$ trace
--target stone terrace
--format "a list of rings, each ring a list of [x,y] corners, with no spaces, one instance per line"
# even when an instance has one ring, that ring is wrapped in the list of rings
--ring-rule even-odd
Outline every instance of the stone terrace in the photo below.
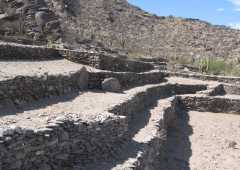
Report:
[[[132,169],[171,170],[199,168],[209,170],[213,167],[221,169],[225,168],[227,164],[221,164],[221,158],[217,159],[214,165],[204,157],[200,160],[196,159],[200,153],[198,146],[205,147],[197,139],[212,146],[212,141],[216,146],[219,141],[224,149],[224,141],[229,137],[226,128],[234,129],[233,133],[227,141],[227,148],[221,151],[229,161],[235,162],[233,168],[239,167],[239,147],[240,141],[238,133],[239,129],[236,122],[240,119],[238,115],[229,117],[227,122],[222,121],[223,114],[218,114],[215,127],[223,126],[221,139],[211,138],[202,129],[199,122],[203,122],[204,127],[211,127],[211,132],[216,133],[211,126],[213,114],[221,112],[232,114],[239,114],[240,96],[240,87],[236,85],[214,81],[206,81],[189,78],[169,77],[169,73],[154,70],[145,72],[119,72],[99,70],[63,59],[56,58],[50,61],[24,61],[18,58],[0,62],[0,109],[0,170],[30,170],[34,169],[47,170],[56,170],[60,169],[73,170],[119,170]],[[123,89],[121,93],[113,93],[102,90],[101,84],[104,78],[114,77],[118,79]],[[206,147],[207,151],[212,157],[216,157],[213,147]],[[197,162],[208,162],[204,167]],[[195,128],[196,134],[192,135],[191,128]],[[228,153],[229,148],[235,151]],[[188,123],[189,117],[192,122]],[[229,124],[232,120],[233,124]]]

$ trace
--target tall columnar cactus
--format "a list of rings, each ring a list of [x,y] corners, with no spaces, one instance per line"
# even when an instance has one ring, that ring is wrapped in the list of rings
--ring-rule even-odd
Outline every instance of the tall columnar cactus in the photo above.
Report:
[[[205,71],[205,73],[208,72],[209,68],[209,57],[202,57],[200,60],[199,68],[200,72],[204,73]]]

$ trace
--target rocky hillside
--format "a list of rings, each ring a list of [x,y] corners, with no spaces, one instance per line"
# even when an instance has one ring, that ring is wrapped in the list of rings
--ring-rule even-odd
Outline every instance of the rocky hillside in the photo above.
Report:
[[[143,55],[147,55],[177,59],[185,57],[192,60],[204,56],[238,58],[240,50],[240,31],[221,26],[215,26],[203,21],[192,19],[187,19],[172,17],[162,17],[150,14],[130,4],[125,0],[33,0],[0,0],[0,33],[2,37],[10,36],[27,38],[37,40],[52,41],[59,40],[76,47],[88,38],[95,41],[103,42],[107,47],[124,49],[129,51],[131,55],[136,56]]]

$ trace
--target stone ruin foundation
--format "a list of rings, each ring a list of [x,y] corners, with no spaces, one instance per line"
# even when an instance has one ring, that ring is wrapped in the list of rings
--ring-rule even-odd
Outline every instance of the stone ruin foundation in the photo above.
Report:
[[[11,71],[0,73],[0,170],[30,170],[34,169],[47,170],[96,170],[129,170],[133,169],[140,170],[176,170],[180,168],[186,170],[196,168],[204,169],[232,167],[239,167],[239,131],[236,130],[240,112],[240,88],[237,84],[240,78],[214,77],[201,75],[187,75],[158,70],[151,70],[152,67],[145,63],[141,63],[145,67],[141,69],[134,67],[135,71],[129,71],[129,66],[120,71],[115,61],[111,64],[112,59],[106,63],[106,58],[102,61],[105,65],[106,70],[100,70],[97,66],[93,68],[92,62],[83,64],[79,58],[87,56],[80,53],[72,55],[77,61],[73,63],[63,58],[60,52],[56,51],[48,53],[52,61],[44,58],[37,60],[38,56],[41,56],[43,48],[30,48],[38,54],[30,57],[30,61],[23,61],[20,55],[16,58],[16,54],[5,54],[10,56],[11,62],[5,60],[0,62],[1,66],[10,69],[17,68],[18,72],[10,75]],[[200,159],[196,159],[196,154],[202,154],[195,144],[203,145],[198,141],[204,141],[210,138],[215,146],[227,146],[223,150],[216,148]],[[103,91],[102,82],[107,79],[112,77],[118,80],[123,89],[117,93]],[[220,125],[224,124],[225,118],[233,130],[232,135],[223,136],[227,141],[226,145],[222,145],[222,134],[227,134]],[[232,166],[228,166],[228,162],[218,164],[227,154],[226,150],[234,154],[230,159]],[[210,158],[211,162],[204,163],[209,155],[215,154],[215,150],[220,152]],[[121,64],[137,64],[138,62],[126,61],[122,60]],[[209,129],[211,135],[206,137],[204,129]],[[29,72],[24,72],[24,65],[28,65]],[[36,72],[36,63],[42,65]],[[205,146],[213,146],[208,142]],[[111,72],[107,69],[111,65]],[[219,121],[212,121],[211,118],[215,119]],[[23,48],[17,46],[13,48]],[[58,57],[53,57],[56,53]]]

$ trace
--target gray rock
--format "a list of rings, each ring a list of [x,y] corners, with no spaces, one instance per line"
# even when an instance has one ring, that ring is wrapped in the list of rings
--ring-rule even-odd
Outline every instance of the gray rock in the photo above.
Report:
[[[77,80],[77,83],[80,90],[84,90],[88,88],[88,84],[89,76],[87,69],[84,67],[83,67],[80,72],[79,76]]]
[[[38,11],[40,12],[36,12],[35,17],[36,22],[39,27],[41,30],[42,32],[43,30],[45,25],[48,21],[49,17],[48,13],[44,11]]]
[[[115,92],[121,92],[122,90],[120,83],[118,79],[114,78],[110,77],[112,78],[108,78],[104,79],[104,81],[102,83],[102,89],[106,91]]]

